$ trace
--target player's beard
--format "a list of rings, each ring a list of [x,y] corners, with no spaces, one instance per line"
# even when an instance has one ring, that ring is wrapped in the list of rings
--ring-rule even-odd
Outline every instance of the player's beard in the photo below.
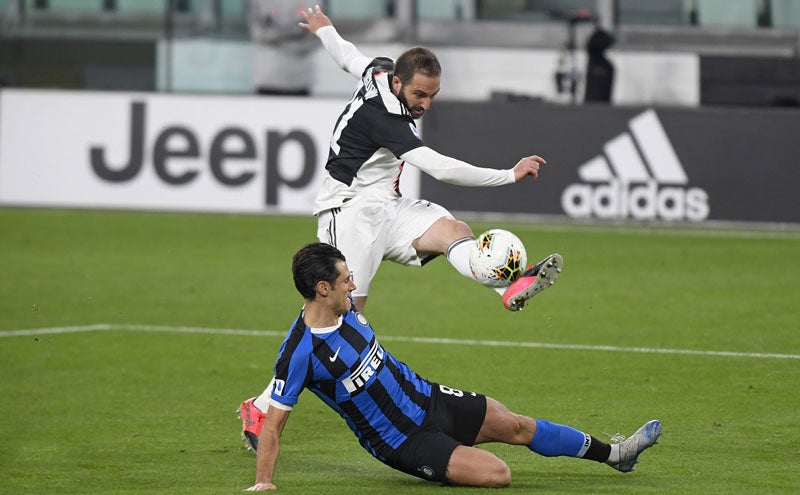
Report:
[[[401,85],[399,93],[397,97],[401,102],[409,111],[413,119],[418,119],[422,117],[426,110],[419,105],[413,108],[409,105],[408,101],[404,93],[405,85]]]

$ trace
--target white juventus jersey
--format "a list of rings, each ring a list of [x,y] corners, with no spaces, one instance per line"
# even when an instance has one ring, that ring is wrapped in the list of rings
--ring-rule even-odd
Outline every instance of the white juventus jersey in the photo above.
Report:
[[[314,213],[341,206],[344,202],[357,196],[369,200],[382,202],[391,200],[399,196],[399,181],[403,163],[398,157],[411,150],[424,145],[415,124],[407,108],[392,94],[389,86],[393,68],[393,61],[387,58],[377,58],[368,66],[353,96],[338,119],[331,139],[329,156],[326,168],[329,174],[326,178],[314,206]]]
[[[495,186],[514,183],[513,169],[504,170],[476,167],[462,161],[442,155],[425,146],[409,110],[390,90],[395,61],[385,57],[370,59],[362,54],[350,43],[342,39],[331,25],[317,30],[317,36],[340,67],[360,79],[353,96],[338,119],[331,139],[329,156],[326,166],[328,174],[316,199],[313,210],[314,214],[337,207],[356,197],[363,201],[383,203],[400,197],[399,179],[405,163],[415,166],[439,180],[463,186]]]

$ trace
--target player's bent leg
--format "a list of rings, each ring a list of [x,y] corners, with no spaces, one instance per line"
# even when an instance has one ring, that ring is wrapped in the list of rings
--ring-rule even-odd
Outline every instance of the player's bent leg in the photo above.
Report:
[[[511,483],[511,472],[506,463],[492,453],[473,447],[459,445],[453,452],[448,463],[445,476],[447,482],[459,485],[493,488],[506,487]]]
[[[490,397],[486,397],[487,404],[486,415],[483,423],[475,441],[476,444],[491,442],[500,442],[512,445],[528,445],[534,436],[537,422],[532,418],[514,413],[507,408],[504,404]]]
[[[419,237],[412,242],[412,247],[417,251],[421,253],[435,253],[442,254],[446,253],[448,248],[457,240],[474,236],[469,226],[463,222],[451,217],[440,217]]]

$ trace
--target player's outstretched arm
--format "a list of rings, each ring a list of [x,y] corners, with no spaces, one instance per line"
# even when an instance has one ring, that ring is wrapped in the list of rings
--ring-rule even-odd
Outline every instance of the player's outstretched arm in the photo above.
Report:
[[[355,77],[360,78],[367,66],[371,63],[372,59],[362,54],[354,44],[341,38],[330,20],[318,6],[304,10],[300,12],[305,21],[298,23],[300,27],[313,33],[320,39],[324,47],[338,66]]]

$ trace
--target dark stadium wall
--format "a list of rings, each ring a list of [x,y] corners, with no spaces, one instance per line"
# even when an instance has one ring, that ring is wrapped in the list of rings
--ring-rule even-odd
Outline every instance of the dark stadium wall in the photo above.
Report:
[[[445,184],[423,175],[420,194],[455,211],[522,213],[619,220],[689,221],[800,222],[796,191],[800,184],[800,167],[796,166],[800,150],[800,110],[786,109],[699,108],[701,109],[552,105],[533,102],[493,103],[464,103],[438,102],[424,118],[425,143],[441,152],[485,167],[508,168],[525,155],[538,154],[549,160],[537,183],[476,190]]]

